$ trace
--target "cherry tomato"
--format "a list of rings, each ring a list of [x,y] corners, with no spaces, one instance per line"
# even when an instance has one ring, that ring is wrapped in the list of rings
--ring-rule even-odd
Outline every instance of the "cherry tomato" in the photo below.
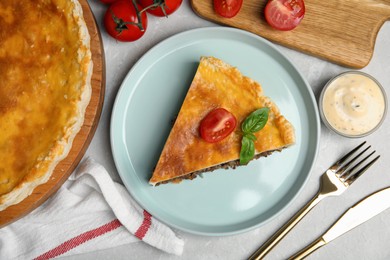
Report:
[[[305,6],[303,0],[269,0],[265,8],[265,16],[266,20],[272,27],[276,29],[285,31],[294,29],[301,21],[303,19],[305,12]]]
[[[147,9],[147,12],[153,15],[161,17],[170,15],[171,14],[177,10],[181,5],[182,4],[182,0],[138,0],[139,4],[144,8],[151,7]]]
[[[231,18],[235,16],[239,11],[241,8],[243,1],[244,0],[213,0],[213,3],[215,12],[222,16],[227,18]]]
[[[208,113],[205,118],[201,121],[200,126],[200,135],[206,142],[213,143],[217,142],[223,139],[233,132],[236,126],[237,122],[235,116],[224,108],[217,108]]]
[[[104,17],[104,22],[105,28],[109,35],[116,39],[120,41],[135,41],[143,36],[147,28],[147,17],[145,11],[141,14],[138,13],[142,8],[137,4],[138,12],[135,7],[132,0],[120,0],[111,4],[107,10]]]

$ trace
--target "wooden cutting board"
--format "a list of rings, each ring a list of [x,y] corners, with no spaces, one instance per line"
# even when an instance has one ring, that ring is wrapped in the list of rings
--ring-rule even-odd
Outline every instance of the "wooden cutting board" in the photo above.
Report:
[[[102,42],[98,28],[91,10],[88,4],[87,0],[79,0],[82,6],[86,23],[88,27],[91,39],[91,48],[93,64],[92,85],[92,93],[91,100],[87,108],[84,123],[80,131],[74,139],[72,148],[67,157],[58,164],[48,182],[37,187],[31,195],[18,204],[11,206],[0,212],[0,228],[24,216],[29,213],[40,205],[59,189],[61,185],[65,182],[81,160],[87,148],[91,141],[97,127],[103,105],[105,89],[105,71],[104,54],[102,46]]]
[[[299,26],[293,30],[285,32],[272,29],[267,23],[264,17],[264,10],[267,0],[245,0],[238,15],[230,19],[221,17],[215,13],[213,9],[212,0],[191,0],[191,4],[194,11],[200,16],[208,20],[229,26],[236,27],[254,33],[270,40],[278,44],[310,54],[340,65],[357,69],[365,67],[371,60],[373,53],[377,34],[384,22],[390,18],[390,0],[329,0],[325,1],[311,0],[305,0],[306,13],[304,18]]]

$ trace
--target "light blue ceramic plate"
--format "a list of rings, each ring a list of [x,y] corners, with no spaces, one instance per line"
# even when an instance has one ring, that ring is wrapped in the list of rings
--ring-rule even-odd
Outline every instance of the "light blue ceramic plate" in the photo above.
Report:
[[[306,81],[292,64],[273,44],[251,33],[231,28],[218,27],[197,29],[178,34],[160,43],[145,54],[130,71],[124,80],[116,98],[111,119],[111,142],[114,159],[119,173],[125,185],[135,200],[155,217],[173,227],[193,233],[205,235],[225,235],[238,233],[257,227],[273,218],[289,205],[305,184],[311,170],[318,151],[320,124],[316,102],[312,92]],[[258,81],[262,86],[266,95],[272,98],[285,116],[295,127],[297,144],[271,156],[254,161],[235,170],[219,170],[209,173],[190,181],[184,181],[179,184],[168,184],[152,187],[148,182],[171,128],[171,122],[177,114],[195,73],[201,56],[215,56],[240,69],[242,73]]]

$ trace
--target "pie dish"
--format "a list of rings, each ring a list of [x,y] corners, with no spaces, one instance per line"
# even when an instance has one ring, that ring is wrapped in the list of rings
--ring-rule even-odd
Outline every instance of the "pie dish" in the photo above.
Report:
[[[277,106],[269,97],[265,96],[259,83],[244,75],[236,68],[215,57],[202,57],[199,66],[165,145],[149,183],[153,185],[169,182],[177,182],[183,179],[194,179],[199,173],[211,171],[220,168],[235,168],[239,163],[241,144],[243,134],[240,127],[241,124],[249,114],[257,109],[266,107],[270,109],[268,120],[264,128],[254,134],[256,138],[254,142],[256,158],[270,155],[273,151],[279,151],[295,143],[294,127],[280,112]],[[223,108],[233,113],[237,120],[238,125],[232,133],[224,139],[215,143],[206,142],[199,134],[199,124],[208,113],[217,108]]]
[[[4,82],[0,91],[0,157],[2,161],[0,168],[0,211],[23,200],[39,185],[46,182],[50,177],[57,164],[68,155],[74,139],[83,124],[85,111],[91,97],[91,87],[92,63],[90,47],[90,38],[80,3],[75,0],[28,1],[18,2],[7,0],[0,2],[0,33],[7,36],[0,39],[0,76]]]

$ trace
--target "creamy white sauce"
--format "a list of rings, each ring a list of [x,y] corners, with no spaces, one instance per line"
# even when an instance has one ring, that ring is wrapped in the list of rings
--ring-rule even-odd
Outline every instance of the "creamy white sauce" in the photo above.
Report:
[[[384,115],[386,107],[386,101],[381,88],[373,79],[365,75],[357,73],[347,73],[338,77],[330,83],[323,94],[322,103],[323,114],[330,125],[338,131],[346,135],[355,136],[363,135],[374,129],[381,121]]]

